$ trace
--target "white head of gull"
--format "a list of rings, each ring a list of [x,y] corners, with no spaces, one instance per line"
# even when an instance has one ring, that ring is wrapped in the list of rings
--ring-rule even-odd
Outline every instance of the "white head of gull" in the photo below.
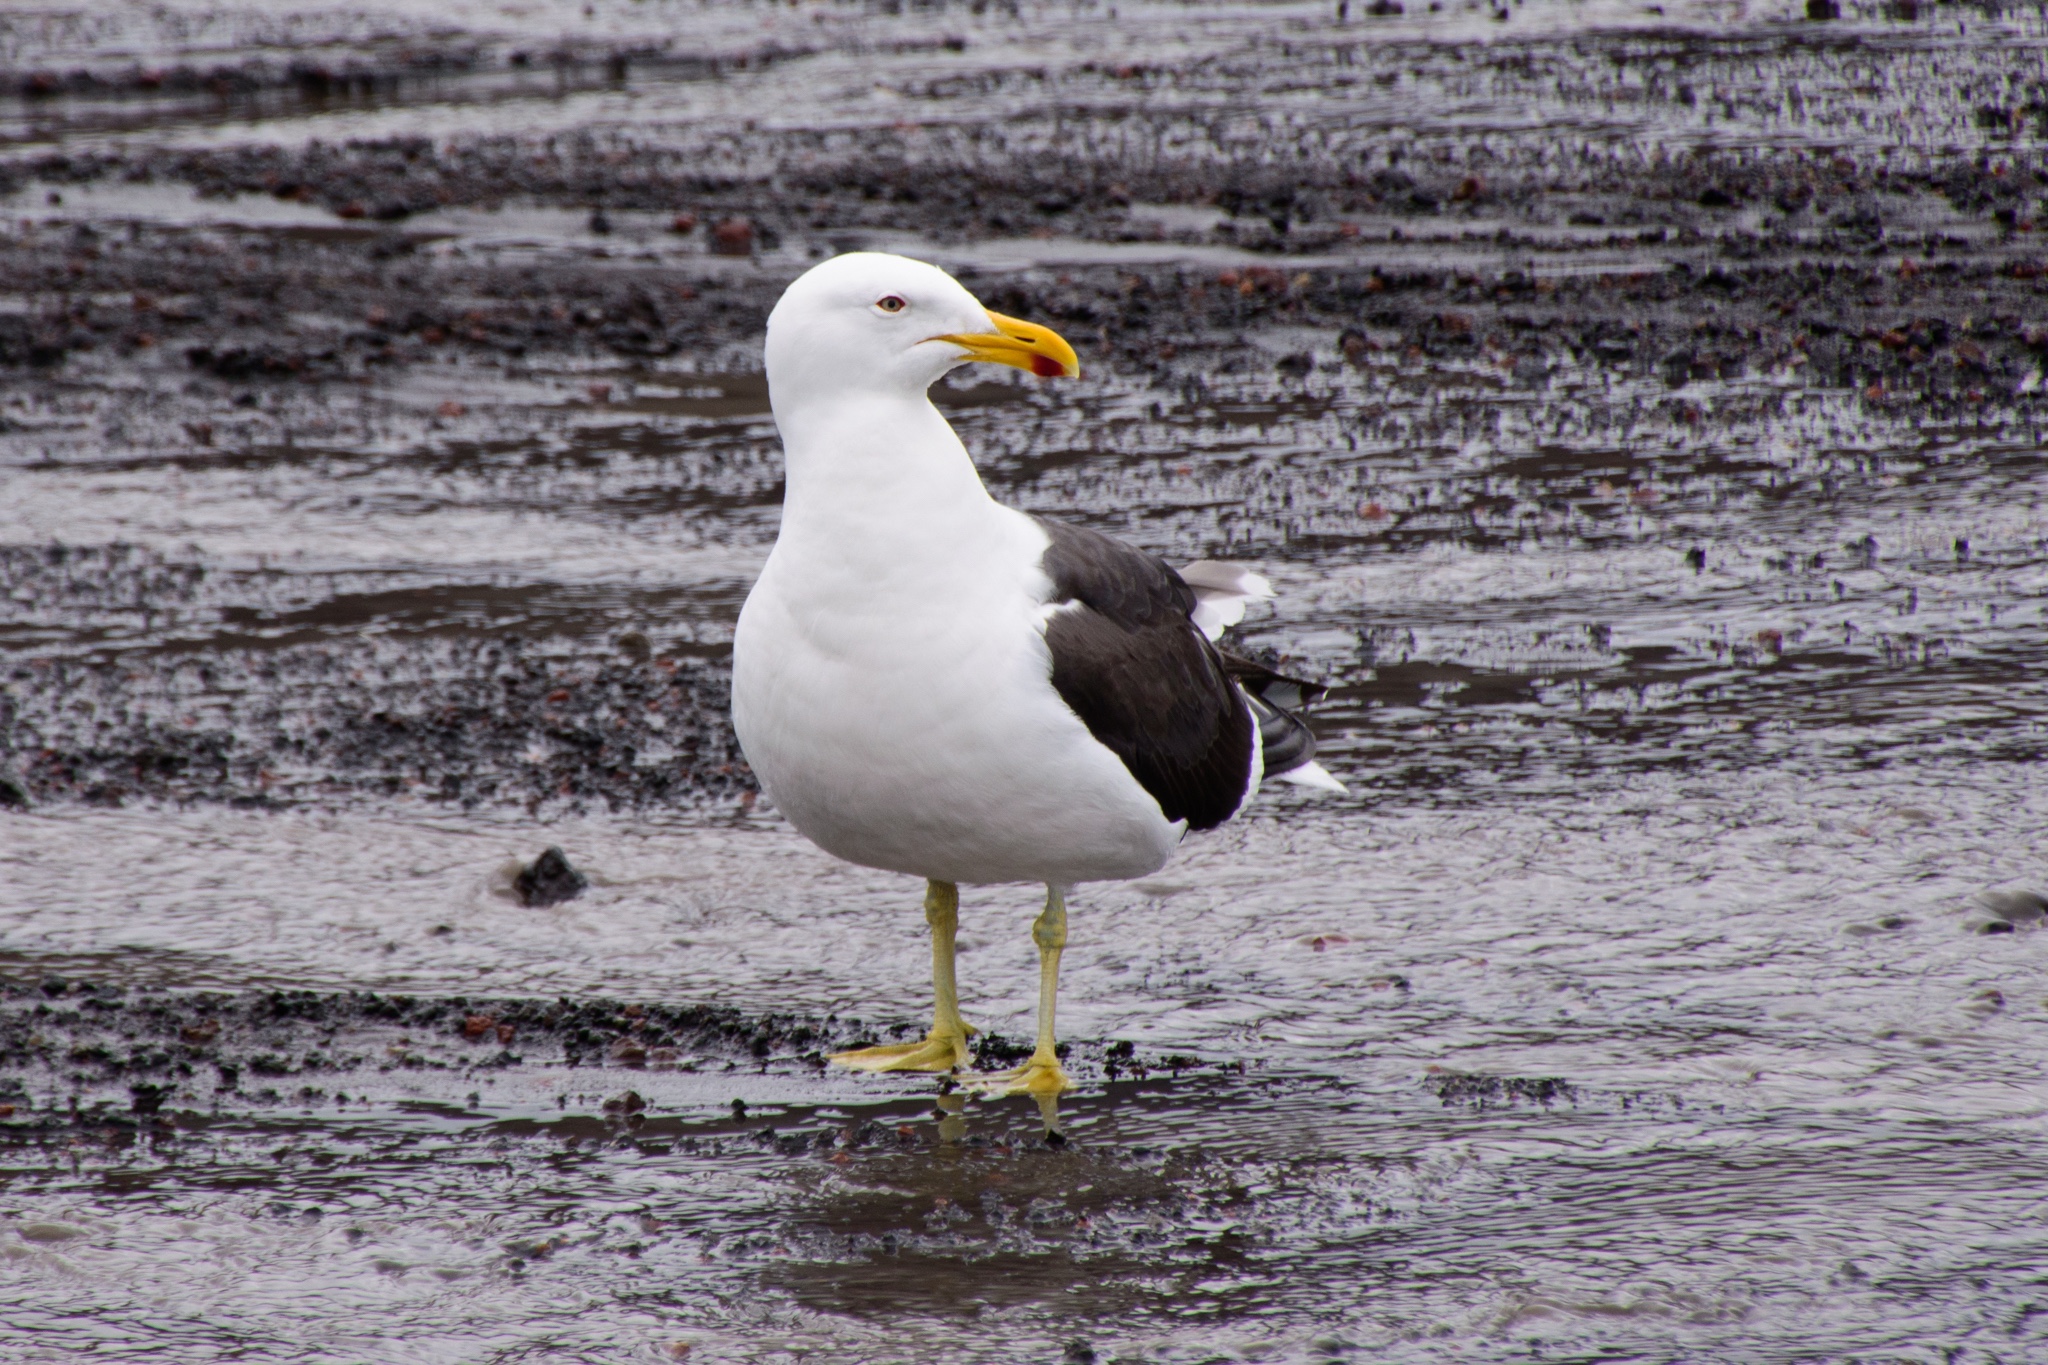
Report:
[[[1314,738],[1292,711],[1313,689],[1217,650],[1215,638],[1271,587],[1244,566],[1204,560],[1180,570],[1106,535],[1007,509],[990,497],[961,442],[927,394],[950,369],[981,360],[1052,377],[1078,375],[1075,351],[1052,330],[990,312],[945,271],[901,256],[856,252],[821,263],[791,284],[769,318],[765,354],[770,397],[788,463],[780,536],[741,613],[734,644],[733,718],[747,758],[774,805],[818,846],[849,861],[926,878],[937,1008],[925,1041],[836,1054],[833,1061],[862,1070],[955,1072],[984,1093],[1032,1093],[1054,1123],[1053,1099],[1071,1085],[1054,1052],[1054,1002],[1069,888],[1081,881],[1142,877],[1164,865],[1183,836],[1230,820],[1270,776],[1341,793],[1343,787],[1313,760]],[[976,1076],[953,977],[958,882],[1043,882],[1049,895],[1032,933],[1042,958],[1037,1050],[1020,1069]]]

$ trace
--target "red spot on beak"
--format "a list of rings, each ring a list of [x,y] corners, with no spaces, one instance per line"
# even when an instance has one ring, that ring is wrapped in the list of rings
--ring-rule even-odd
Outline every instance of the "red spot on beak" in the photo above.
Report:
[[[1034,355],[1031,360],[1032,373],[1041,377],[1062,377],[1065,373],[1065,369],[1057,360],[1041,355]]]

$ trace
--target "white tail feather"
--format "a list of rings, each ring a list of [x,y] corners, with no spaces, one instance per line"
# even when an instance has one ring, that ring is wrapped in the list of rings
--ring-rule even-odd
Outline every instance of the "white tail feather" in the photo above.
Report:
[[[1224,630],[1242,620],[1248,602],[1270,598],[1274,595],[1270,582],[1265,577],[1239,563],[1203,560],[1191,563],[1180,570],[1180,576],[1195,592],[1198,601],[1191,619],[1209,640],[1216,641]]]
[[[1272,779],[1339,794],[1348,794],[1348,788],[1318,763],[1312,761],[1282,773],[1272,775]]]

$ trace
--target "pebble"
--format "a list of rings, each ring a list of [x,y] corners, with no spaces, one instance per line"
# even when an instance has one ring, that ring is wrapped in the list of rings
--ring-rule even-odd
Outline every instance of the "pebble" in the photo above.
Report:
[[[2033,924],[2048,916],[2048,898],[2032,891],[2021,889],[2003,889],[1983,892],[1976,898],[1981,906],[2008,924]]]
[[[531,907],[545,907],[568,901],[581,894],[589,885],[587,878],[570,864],[563,850],[557,846],[550,846],[534,862],[523,869],[514,879],[513,887],[522,904]]]
[[[67,1242],[87,1235],[83,1229],[59,1223],[49,1222],[38,1222],[21,1225],[19,1235],[26,1241],[48,1244]]]
[[[1995,988],[1988,988],[1979,992],[1964,1004],[1963,1008],[1968,1012],[1979,1017],[1988,1017],[2003,1010],[2007,1004],[2003,993]]]
[[[712,230],[712,250],[717,254],[731,256],[746,256],[752,253],[756,233],[751,221],[741,218],[731,218],[718,223]]]

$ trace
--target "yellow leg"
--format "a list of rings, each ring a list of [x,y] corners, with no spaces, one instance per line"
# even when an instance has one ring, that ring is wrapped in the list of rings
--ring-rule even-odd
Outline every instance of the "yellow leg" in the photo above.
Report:
[[[1033,937],[1040,954],[1040,995],[1036,1048],[1024,1065],[1010,1072],[968,1078],[968,1083],[984,1095],[1030,1094],[1037,1098],[1050,1126],[1057,1126],[1053,1100],[1074,1086],[1059,1063],[1055,1048],[1055,1014],[1059,964],[1067,936],[1067,918],[1062,887],[1049,886],[1045,909],[1033,924]]]
[[[947,1072],[965,1068],[969,1059],[967,1039],[975,1031],[964,1023],[959,1012],[955,974],[955,944],[958,914],[958,888],[953,882],[929,881],[925,905],[927,921],[931,931],[935,1009],[933,1026],[923,1042],[878,1046],[833,1054],[830,1061],[855,1069],[878,1072],[898,1071]]]

